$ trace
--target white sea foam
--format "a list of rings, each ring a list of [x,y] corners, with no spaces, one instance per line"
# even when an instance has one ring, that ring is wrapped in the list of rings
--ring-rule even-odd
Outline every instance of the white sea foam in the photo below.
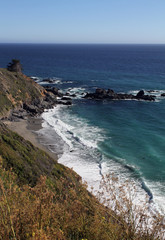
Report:
[[[164,97],[161,96],[161,94],[165,93],[165,90],[144,90],[144,93],[147,95],[152,95],[156,96],[156,102],[158,102],[164,98]],[[141,90],[135,90],[127,92],[130,94],[137,95],[137,93]]]
[[[62,83],[68,84],[72,84],[74,82],[72,81],[71,81],[67,80],[69,81],[65,81]]]
[[[100,154],[97,149],[98,143],[104,140],[104,131],[98,127],[90,126],[86,121],[68,113],[67,112],[67,106],[57,106],[57,107],[42,114],[42,116],[45,121],[43,124],[43,129],[40,130],[40,135],[44,128],[48,128],[48,126],[53,130],[62,138],[65,151],[59,157],[59,162],[69,167],[72,167],[79,175],[83,177],[83,180],[88,182],[88,186],[91,187],[95,185],[95,188],[99,189],[99,184],[101,179],[99,162],[100,160]]]
[[[47,78],[43,79],[40,79],[40,85],[43,85],[48,84],[46,85],[52,84],[56,84],[60,85],[63,84],[62,79],[57,77],[52,77],[54,78],[50,78],[46,79]]]
[[[127,210],[127,204],[131,198],[132,208],[133,214],[137,224],[140,216],[139,213],[140,211],[145,217],[148,228],[152,226],[154,222],[155,216],[162,215],[163,217],[165,213],[164,198],[159,190],[158,185],[154,186],[151,182],[149,183],[143,179],[146,186],[150,189],[152,189],[152,193],[155,197],[149,202],[149,197],[146,191],[142,187],[142,182],[132,178],[131,173],[127,169],[123,169],[122,165],[116,163],[115,164],[113,160],[109,159],[109,161],[104,161],[101,166],[103,175],[106,176],[107,173],[111,177],[109,182],[110,188],[103,186],[104,196],[103,194],[104,200],[104,204],[108,205],[112,209],[116,211],[115,205],[113,197],[114,195],[117,201],[123,209]],[[126,197],[128,202],[125,202]],[[142,226],[145,228],[146,225]],[[105,201],[106,198],[107,204]],[[155,186],[155,191],[154,189]],[[124,198],[124,203],[123,201]]]
[[[44,78],[35,77],[31,77],[32,79],[37,80],[39,80],[36,82],[40,82],[41,85],[45,84],[43,85],[48,84],[48,85],[51,84],[55,84],[59,85],[66,84],[72,84],[73,82],[74,81],[66,80],[66,81],[61,78],[57,77],[50,78],[46,79],[47,78],[42,79]]]
[[[165,216],[165,198],[162,194],[162,192],[165,192],[165,182],[164,184],[159,182],[151,181],[145,180],[146,183],[150,190],[151,189],[152,189],[153,197],[154,195],[154,200],[152,204],[154,205],[154,208],[151,208],[154,210],[164,214]]]
[[[68,167],[71,168],[76,172],[82,177],[83,181],[87,182],[88,185],[88,189],[94,188],[94,190],[98,192],[101,179],[99,164],[97,162],[91,161],[83,158],[83,156],[77,151],[73,152],[67,152],[62,155],[59,159],[58,161]]]
[[[132,173],[129,169],[124,167],[124,160],[119,161],[115,161],[111,159],[107,158],[99,152],[99,143],[106,139],[103,129],[96,127],[92,126],[84,119],[80,118],[73,114],[70,114],[70,109],[66,106],[56,106],[53,110],[49,110],[41,115],[45,121],[43,124],[43,129],[40,130],[40,134],[43,133],[49,132],[52,134],[50,146],[51,150],[57,152],[59,155],[59,162],[71,168],[77,172],[81,176],[83,180],[87,182],[89,191],[92,186],[95,193],[99,190],[100,182],[102,178],[102,175],[106,175],[107,173],[114,174],[119,178],[119,182],[116,184],[116,188],[123,184],[124,181],[128,181],[130,188],[135,182],[137,187],[136,190],[136,195],[133,202],[136,206],[138,205],[142,206],[148,203],[148,209],[151,208],[153,213],[154,209],[161,211],[161,206],[163,203],[161,197],[155,190],[153,192],[154,196],[154,201],[150,203],[146,202],[146,198],[147,194],[142,187],[141,183],[138,179],[136,180],[132,177]],[[62,139],[60,140],[56,137],[53,138],[53,131]],[[147,186],[152,190],[153,190],[153,185],[148,183],[147,182]],[[43,132],[45,128],[45,132]]]
[[[41,81],[41,78],[36,76],[31,76],[30,78],[34,80],[34,81],[38,83],[39,82]]]
[[[67,87],[66,92],[69,92],[71,94],[76,94],[76,98],[80,99],[81,98],[85,95],[85,91],[84,93],[85,89],[86,88],[79,87],[76,87],[72,88],[68,88]]]
[[[65,123],[58,118],[56,116],[53,110],[49,110],[49,111],[42,114],[44,120],[45,118],[45,120],[52,128],[63,140],[64,141],[65,141],[70,148],[71,150],[73,146],[72,147],[71,137],[69,135],[70,129],[71,131],[71,126]],[[58,107],[57,110],[58,112]]]

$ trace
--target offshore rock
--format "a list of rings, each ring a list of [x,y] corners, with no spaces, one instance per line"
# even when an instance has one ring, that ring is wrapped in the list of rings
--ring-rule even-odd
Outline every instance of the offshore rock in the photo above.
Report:
[[[137,93],[136,98],[136,99],[141,100],[154,101],[155,101],[155,96],[153,95],[145,95],[144,91],[142,90],[141,90]]]
[[[142,90],[139,91],[136,96],[132,94],[122,93],[115,93],[114,90],[110,89],[106,90],[105,89],[97,88],[95,92],[96,93],[88,93],[83,97],[87,99],[100,100],[140,100],[151,101],[155,101],[155,96],[153,95],[145,95],[144,91]]]
[[[53,83],[54,82],[51,78],[47,78],[42,80],[44,82]]]
[[[143,97],[144,96],[144,92],[145,91],[141,90],[137,93],[136,97],[139,98]]]

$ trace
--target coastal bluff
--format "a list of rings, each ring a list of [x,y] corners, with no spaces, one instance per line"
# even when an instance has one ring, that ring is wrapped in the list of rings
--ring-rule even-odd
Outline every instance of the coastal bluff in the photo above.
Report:
[[[62,95],[58,91],[58,89],[54,88],[54,91],[47,88],[42,87],[29,77],[25,75],[19,71],[11,71],[7,69],[0,68],[0,119],[6,118],[10,119],[19,118],[23,118],[29,115],[33,116],[42,113],[46,109],[52,108],[54,105],[58,104],[71,105],[71,101],[65,99],[57,100],[57,97]]]
[[[7,118],[9,119],[24,118],[28,116],[33,116],[41,114],[45,109],[49,109],[58,104],[67,105],[72,105],[72,99],[76,98],[76,94],[63,93],[56,87],[52,87],[48,85],[42,86],[37,83],[31,78],[25,75],[21,71],[20,64],[18,70],[13,70],[10,64],[9,69],[0,68],[0,119]],[[147,94],[141,89],[136,95],[124,93],[118,93],[111,89],[106,90],[101,88],[97,88],[94,93],[84,93],[81,97],[87,100],[136,100],[151,101],[155,101],[156,95]],[[164,96],[162,93],[162,97]]]

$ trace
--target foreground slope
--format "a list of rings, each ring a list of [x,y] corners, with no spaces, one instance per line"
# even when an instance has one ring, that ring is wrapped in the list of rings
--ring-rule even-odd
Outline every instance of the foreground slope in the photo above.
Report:
[[[0,234],[2,240],[6,236],[9,236],[5,239],[12,239],[15,233],[16,239],[40,239],[39,236],[43,239],[120,239],[130,237],[125,231],[127,227],[117,217],[112,217],[112,212],[108,210],[98,203],[96,199],[88,192],[81,182],[81,178],[73,171],[59,164],[46,153],[35,147],[29,142],[10,130],[2,123],[0,123],[0,158],[1,162],[0,177],[0,202],[1,206],[0,217],[0,223],[1,227]],[[31,238],[34,234],[37,238]]]

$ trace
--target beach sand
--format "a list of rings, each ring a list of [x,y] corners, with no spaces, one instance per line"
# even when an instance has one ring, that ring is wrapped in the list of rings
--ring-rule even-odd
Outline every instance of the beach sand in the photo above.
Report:
[[[56,153],[50,151],[47,147],[40,143],[42,139],[41,140],[42,136],[38,135],[36,131],[40,130],[42,127],[42,118],[38,117],[38,118],[33,117],[29,117],[27,120],[11,121],[4,121],[4,122],[8,127],[11,130],[15,132],[21,136],[26,140],[30,141],[33,145],[43,150],[49,154],[52,157],[57,160],[58,158]]]

